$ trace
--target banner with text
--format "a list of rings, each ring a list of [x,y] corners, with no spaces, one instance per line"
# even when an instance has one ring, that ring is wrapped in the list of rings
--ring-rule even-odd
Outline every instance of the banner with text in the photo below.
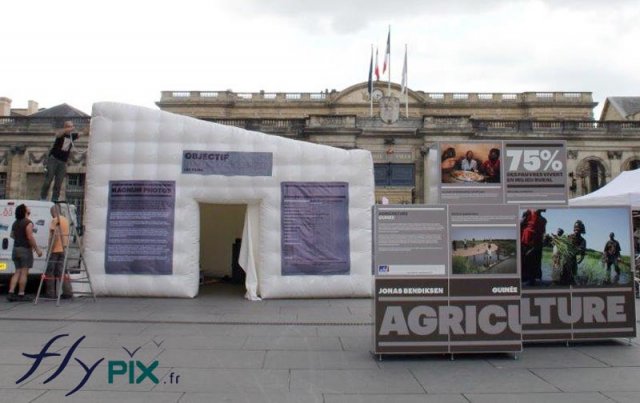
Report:
[[[182,166],[182,174],[188,174],[211,175],[236,176],[272,176],[273,157],[272,153],[264,152],[244,152],[189,150],[183,151]]]
[[[376,205],[374,209],[374,259],[375,263],[374,274],[379,276],[388,275],[438,275],[445,276],[448,271],[449,262],[448,255],[447,210],[445,206],[430,206],[404,205],[400,207]]]
[[[175,181],[109,181],[109,190],[105,253],[105,273],[110,274],[139,274],[168,275],[172,274],[175,197]]]
[[[568,179],[566,171],[566,145],[564,141],[545,142],[533,141],[508,141],[504,143],[505,153],[505,170],[506,174],[505,187],[505,203],[536,205],[563,205],[567,203],[567,187]]]
[[[282,182],[281,187],[281,234],[282,256],[282,275],[323,275],[350,274],[350,250],[348,209],[349,205],[348,182]]]

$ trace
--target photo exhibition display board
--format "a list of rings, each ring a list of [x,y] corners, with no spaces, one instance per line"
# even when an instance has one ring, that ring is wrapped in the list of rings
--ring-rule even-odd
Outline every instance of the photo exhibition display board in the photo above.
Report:
[[[373,212],[374,350],[375,354],[490,352],[516,352],[522,350],[522,341],[554,341],[587,340],[636,336],[632,223],[630,206],[567,207],[566,144],[562,141],[483,141],[445,142],[433,144],[426,156],[425,205],[377,205]]]
[[[489,205],[426,205],[416,206],[388,205],[374,207],[374,318],[374,353],[379,354],[486,352],[520,352],[522,348],[521,326],[519,317],[521,296],[518,251],[518,207],[514,205],[503,206]]]
[[[522,341],[556,341],[589,340],[636,336],[633,251],[630,208],[625,206],[605,207],[575,207],[521,208],[516,205],[388,205],[374,207],[374,354],[493,352],[517,352],[522,350]],[[423,235],[416,238],[416,229],[421,230]]]

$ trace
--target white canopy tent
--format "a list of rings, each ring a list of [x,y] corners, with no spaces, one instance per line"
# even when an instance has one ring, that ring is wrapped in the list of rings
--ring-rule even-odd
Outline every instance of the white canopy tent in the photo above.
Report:
[[[632,171],[625,171],[621,173],[608,184],[598,190],[583,196],[575,198],[569,200],[569,205],[573,206],[628,205],[635,210],[640,210],[640,168]]]

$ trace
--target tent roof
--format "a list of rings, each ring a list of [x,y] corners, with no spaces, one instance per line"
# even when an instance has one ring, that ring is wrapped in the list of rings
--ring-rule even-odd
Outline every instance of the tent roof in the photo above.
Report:
[[[590,193],[586,195],[569,200],[569,204],[573,206],[624,205],[629,205],[634,209],[640,209],[640,168],[632,171],[625,171],[616,177],[608,184],[594,192]]]

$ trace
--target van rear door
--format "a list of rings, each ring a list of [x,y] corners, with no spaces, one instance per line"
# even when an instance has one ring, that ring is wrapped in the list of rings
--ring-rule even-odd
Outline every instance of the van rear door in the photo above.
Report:
[[[46,201],[20,200],[0,200],[0,274],[11,274],[15,272],[15,268],[11,257],[13,246],[13,240],[10,236],[11,227],[15,221],[15,208],[21,204],[25,204],[30,208],[31,212],[30,218],[33,223],[33,233],[38,245],[43,251],[42,258],[34,254],[34,266],[28,273],[35,274],[43,273],[45,270],[48,245],[47,246],[51,218],[50,209],[53,203]]]

